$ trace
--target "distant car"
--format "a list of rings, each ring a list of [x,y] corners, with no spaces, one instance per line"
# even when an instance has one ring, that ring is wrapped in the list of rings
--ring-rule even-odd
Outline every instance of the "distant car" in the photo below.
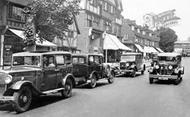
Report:
[[[37,97],[42,95],[46,95],[52,93],[61,93],[62,97],[66,98],[71,97],[72,93],[72,89],[75,84],[75,81],[73,76],[71,72],[72,68],[71,59],[71,53],[67,52],[59,52],[53,51],[55,52],[46,52],[42,53],[32,52],[24,52],[13,54],[12,61],[12,65],[10,69],[0,71],[0,102],[3,103],[8,103],[12,104],[16,112],[23,112],[28,110],[31,104],[32,100],[34,96]]]
[[[132,75],[130,76],[135,77],[137,72],[141,72],[141,74],[144,74],[145,69],[146,71],[146,66],[144,62],[143,55],[140,53],[133,53],[129,52],[129,53],[122,54],[121,57],[120,66],[120,70],[121,74],[128,75]]]
[[[73,70],[73,74],[77,85],[86,84],[87,84],[92,88],[96,87],[97,81],[100,79],[105,78],[107,79],[109,83],[113,83],[114,79],[114,74],[112,70],[111,71],[111,67],[106,65],[105,67],[103,64],[103,55],[101,54],[73,54],[72,56]]]
[[[170,80],[174,81],[174,84],[178,84],[182,79],[182,75],[184,74],[184,67],[182,67],[181,62],[181,54],[177,53],[159,53],[157,57],[157,58],[158,59],[153,61],[149,70],[149,81],[151,85],[154,81],[155,80]]]

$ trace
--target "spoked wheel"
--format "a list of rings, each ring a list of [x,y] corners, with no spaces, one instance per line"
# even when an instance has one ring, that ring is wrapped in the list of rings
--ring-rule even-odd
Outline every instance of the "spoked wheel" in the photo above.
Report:
[[[97,83],[97,80],[95,75],[93,74],[90,80],[90,83],[89,84],[90,88],[95,88]]]
[[[14,94],[13,94],[15,101],[14,99],[14,103],[13,105],[15,109],[15,111],[19,113],[24,112],[28,110],[31,104],[32,100],[32,93],[30,89],[28,88],[30,87],[25,86],[21,88],[18,92],[14,92]]]
[[[112,70],[108,76],[108,83],[110,83],[110,84],[114,82],[114,72]]]
[[[65,88],[65,89],[61,91],[62,97],[64,98],[68,98],[72,96],[72,92],[73,84],[71,79],[69,77],[66,81],[64,88]]]

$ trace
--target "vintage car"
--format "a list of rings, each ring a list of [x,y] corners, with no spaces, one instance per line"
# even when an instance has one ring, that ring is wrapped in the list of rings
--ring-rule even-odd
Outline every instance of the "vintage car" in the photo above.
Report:
[[[144,74],[144,72],[146,68],[143,57],[144,56],[140,53],[134,53],[128,52],[130,53],[126,53],[121,55],[120,66],[120,73],[124,75],[129,75],[133,77],[135,77],[137,72],[141,72],[139,73]]]
[[[148,69],[149,73],[149,81],[151,85],[154,81],[155,80],[173,80],[174,82],[174,84],[178,84],[182,79],[182,75],[184,74],[184,67],[182,67],[181,62],[181,54],[177,53],[159,53],[157,57],[158,58],[154,60],[151,64],[151,66],[149,70]]]
[[[75,84],[75,81],[71,71],[72,69],[71,53],[67,52],[60,52],[55,51],[51,52],[25,52],[17,53],[13,54],[12,60],[12,64],[10,69],[2,70],[0,72],[0,103],[8,103],[12,104],[16,112],[23,112],[28,110],[31,104],[33,97],[37,97],[42,95],[46,95],[52,93],[60,93],[63,98],[67,98],[71,96],[72,94],[72,89]]]
[[[105,78],[107,79],[109,83],[113,83],[114,78],[113,71],[112,71],[110,66],[105,65],[104,67],[103,62],[103,55],[101,54],[73,54],[72,56],[73,70],[73,74],[77,85],[86,84],[87,84],[92,88],[96,87],[97,81],[100,79]]]

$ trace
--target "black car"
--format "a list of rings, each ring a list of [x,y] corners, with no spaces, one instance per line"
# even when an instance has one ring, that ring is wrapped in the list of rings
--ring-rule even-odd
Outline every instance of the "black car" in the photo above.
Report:
[[[101,54],[73,54],[72,56],[73,70],[73,74],[77,85],[83,84],[87,84],[92,88],[96,87],[97,81],[101,79],[106,78],[110,84],[111,82],[112,84],[114,77],[113,72],[110,66],[104,66],[103,63],[103,55]]]

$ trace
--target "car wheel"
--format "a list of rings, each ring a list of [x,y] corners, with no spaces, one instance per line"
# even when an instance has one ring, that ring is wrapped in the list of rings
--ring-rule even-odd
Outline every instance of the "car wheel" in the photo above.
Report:
[[[32,91],[28,88],[30,87],[24,86],[17,92],[14,92],[13,97],[14,95],[14,103],[13,105],[15,109],[15,111],[19,113],[24,112],[28,110],[31,104],[32,100]]]
[[[133,70],[132,74],[131,72],[131,75],[133,78],[136,77],[136,70]]]
[[[108,76],[108,83],[110,83],[110,84],[114,82],[114,72],[112,70]]]
[[[64,88],[65,89],[61,91],[62,97],[64,98],[68,98],[72,96],[72,92],[73,84],[71,79],[69,77],[66,81]]]
[[[144,70],[142,70],[141,73],[142,76],[144,74]]]
[[[153,84],[153,78],[149,78],[149,83],[152,84]]]
[[[90,83],[89,84],[90,88],[95,88],[97,83],[97,80],[95,75],[94,73],[90,79]]]

